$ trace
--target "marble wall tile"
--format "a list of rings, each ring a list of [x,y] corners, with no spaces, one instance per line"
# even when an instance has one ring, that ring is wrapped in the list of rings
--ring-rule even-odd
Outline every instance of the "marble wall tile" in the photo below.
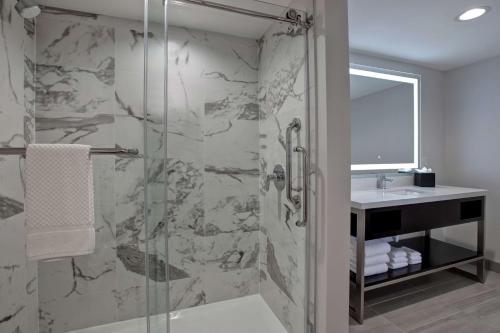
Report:
[[[260,41],[261,49],[258,96],[261,110],[260,129],[260,164],[262,176],[271,172],[275,164],[285,164],[285,130],[294,117],[299,117],[304,125],[299,135],[294,136],[293,145],[305,144],[306,140],[305,134],[306,104],[304,67],[305,61],[305,36],[299,28],[293,28],[286,24],[274,23]],[[260,254],[260,280],[261,294],[273,311],[290,333],[303,331],[305,318],[304,313],[306,279],[305,270],[305,255],[306,251],[305,228],[297,226],[302,214],[301,209],[296,209],[288,203],[283,192],[278,192],[273,185],[267,192],[262,186],[264,179],[262,179],[260,194],[261,215]],[[301,163],[299,155],[294,153],[293,170],[293,193],[302,195]]]
[[[83,68],[88,69],[96,69],[100,68],[112,58],[114,57],[114,52],[115,32],[113,28],[105,25],[95,25],[87,24],[77,21],[70,21],[55,19],[49,15],[43,14],[37,18],[37,64],[57,66],[66,66]]]
[[[169,293],[170,299],[170,310],[173,311],[175,316],[175,311],[207,304],[207,297],[204,285],[201,276],[199,276],[195,278],[189,278],[174,280],[170,282],[170,289]]]
[[[24,52],[24,104],[25,108],[24,123],[24,138],[26,142],[35,142],[35,63],[36,65],[35,35],[36,29],[34,20],[24,20],[25,35]]]
[[[36,263],[26,261],[24,219],[24,201],[23,160],[15,156],[0,157],[0,315],[0,332],[22,332],[33,333],[37,332],[37,284]],[[32,95],[28,92],[32,87],[32,67],[25,66],[25,59],[32,55],[33,42],[25,28],[24,20],[14,11],[15,0],[5,0],[0,3],[0,147],[22,147],[32,140],[32,127],[33,111],[31,107]]]
[[[71,258],[53,264],[43,263],[39,267],[40,281],[40,332],[59,332],[139,317],[145,315],[144,244],[143,224],[144,160],[140,158],[117,158],[110,156],[93,156],[94,170],[96,252],[87,256]],[[125,113],[121,117],[117,111],[120,106],[117,91],[115,63],[116,53],[115,29],[126,25],[126,21],[96,17],[82,17],[62,12],[43,14],[37,22],[37,41],[36,106],[37,110],[36,125],[38,142],[55,142],[88,144],[94,147],[108,147],[119,146],[143,149],[142,120]],[[142,92],[142,85],[139,81],[134,90]],[[82,313],[77,308],[90,310]],[[137,62],[144,61],[140,57]]]
[[[171,300],[174,310],[251,294],[258,292],[259,168],[258,164],[259,136],[259,109],[257,99],[258,47],[257,41],[171,26],[169,33],[169,75],[167,136],[169,163],[168,173],[169,261],[171,265],[180,270],[171,284]]]
[[[24,22],[22,18],[15,12],[14,7],[15,1],[11,0],[4,0],[1,10],[0,39],[0,99],[5,107],[10,107],[12,103],[20,106],[24,106],[24,69],[24,49],[25,37]]]
[[[89,116],[99,114],[113,114],[115,97],[114,92],[114,58],[110,57],[96,69],[89,70],[81,67],[57,66],[38,63],[36,67],[37,72],[36,77],[36,95],[37,111],[42,115],[47,112],[51,112],[57,114],[65,114],[84,115]]]
[[[202,278],[206,281],[205,283],[206,297],[207,303],[212,303],[245,296],[256,294],[259,292],[259,271],[253,268],[241,269],[233,271],[220,273],[207,272]]]

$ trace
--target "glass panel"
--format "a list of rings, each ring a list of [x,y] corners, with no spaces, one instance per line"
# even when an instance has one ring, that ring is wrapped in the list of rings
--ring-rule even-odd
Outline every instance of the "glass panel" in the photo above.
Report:
[[[144,168],[143,99],[144,65],[142,7],[126,16],[118,17],[120,7],[87,7],[81,2],[74,2],[65,8],[45,7],[36,20],[36,71],[35,75],[36,143],[49,143],[87,144],[93,147],[114,147],[137,148],[140,156],[93,156],[94,175],[96,248],[93,254],[38,263],[38,294],[40,318],[40,332],[71,332],[75,330],[92,328],[94,333],[129,327],[137,332],[146,332],[146,260],[146,239],[144,208]]]
[[[291,152],[292,196],[299,196],[301,204],[295,207],[287,200],[284,188],[267,177],[279,165],[286,169],[285,130],[295,117],[301,120],[302,128],[292,133],[292,147],[303,146],[309,150],[307,44],[306,30],[300,26],[172,0],[169,4],[168,51],[168,119],[167,123],[168,255],[170,277],[171,333],[181,333],[206,330],[217,332],[306,332],[306,320],[309,262],[306,252],[309,243],[303,222],[304,206],[303,164],[301,153]],[[284,16],[289,9],[254,1],[245,1],[245,8]]]
[[[43,143],[85,144],[97,148],[121,147],[139,150],[138,156],[93,155],[95,225],[96,239],[94,252],[88,255],[37,262],[25,262],[22,205],[22,175],[18,157],[0,160],[1,188],[10,190],[0,194],[0,199],[6,195],[12,208],[0,215],[1,235],[8,235],[13,241],[0,240],[1,253],[9,253],[9,259],[0,254],[0,267],[15,267],[12,271],[0,270],[0,292],[0,318],[8,318],[9,314],[19,313],[12,321],[0,323],[0,331],[53,332],[148,332],[167,332],[167,288],[165,213],[165,145],[164,66],[165,54],[163,8],[161,1],[150,1],[147,8],[151,12],[148,30],[144,30],[144,3],[140,1],[123,7],[121,1],[89,5],[82,1],[67,3],[65,8],[54,7],[59,2],[46,0],[41,14],[33,21],[24,21],[14,9],[15,1],[7,0],[0,8],[2,33],[0,43],[6,46],[0,59],[8,59],[7,63],[1,63],[1,82],[8,82],[7,73],[14,79],[1,90],[9,92],[0,97],[0,102],[15,113],[0,116],[2,124],[7,124],[2,142],[14,147],[33,142]],[[3,187],[7,174],[13,183]],[[12,307],[3,301],[8,298]]]
[[[167,240],[166,227],[166,186],[165,179],[166,141],[165,128],[166,116],[165,99],[166,95],[165,86],[165,13],[165,8],[162,0],[150,0],[146,2],[148,13],[146,41],[146,72],[147,82],[145,103],[147,112],[144,123],[145,131],[146,156],[145,160],[146,166],[146,216],[147,254],[146,258],[147,268],[148,309],[149,321],[148,333],[166,333],[168,328],[167,314],[168,302]]]

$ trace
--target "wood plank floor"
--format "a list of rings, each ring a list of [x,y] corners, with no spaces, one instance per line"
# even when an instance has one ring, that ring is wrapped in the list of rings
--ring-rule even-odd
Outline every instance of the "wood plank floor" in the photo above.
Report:
[[[500,332],[500,274],[488,271],[487,282],[482,284],[451,271],[447,271],[369,292],[366,296],[367,303],[365,321],[363,325],[359,325],[354,319],[350,318],[350,333],[365,333],[369,332],[378,333],[424,332],[455,333],[479,333]]]

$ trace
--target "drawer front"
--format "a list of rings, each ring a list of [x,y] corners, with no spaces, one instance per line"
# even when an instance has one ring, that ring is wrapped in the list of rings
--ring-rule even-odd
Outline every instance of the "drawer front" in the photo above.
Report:
[[[471,198],[400,206],[372,209],[366,211],[366,220],[365,231],[367,240],[403,234],[423,231],[477,221],[484,219],[484,197]],[[355,215],[351,215],[351,234],[356,236],[356,230]]]

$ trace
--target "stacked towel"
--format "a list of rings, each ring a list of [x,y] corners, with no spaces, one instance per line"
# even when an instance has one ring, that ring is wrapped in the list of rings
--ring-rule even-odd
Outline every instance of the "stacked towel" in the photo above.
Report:
[[[388,265],[390,269],[397,269],[407,267],[409,263],[408,261],[407,252],[401,248],[393,247],[391,247],[391,252],[390,250],[389,255],[390,261]]]
[[[364,276],[368,276],[385,273],[388,271],[388,265],[385,263],[375,265],[365,266],[365,269]],[[351,261],[350,269],[354,272],[356,271],[356,268]]]
[[[391,247],[388,242],[383,239],[374,239],[376,240],[371,240],[365,241],[365,257],[380,255],[389,253],[391,249]],[[357,244],[356,242],[356,238],[351,236],[351,251],[355,256],[356,252],[356,248]]]
[[[388,254],[390,251],[390,246],[388,242],[384,239],[378,240],[370,240],[365,242],[365,270],[364,275],[367,276],[379,274],[387,272],[389,268],[387,264],[389,262],[389,258]],[[356,244],[356,238],[351,236],[351,254],[350,267],[351,271],[356,272],[356,255],[357,251]]]
[[[402,249],[406,252],[409,264],[412,265],[417,264],[421,264],[422,262],[422,258],[421,253],[415,250],[411,249],[407,247],[403,247],[400,249]]]

